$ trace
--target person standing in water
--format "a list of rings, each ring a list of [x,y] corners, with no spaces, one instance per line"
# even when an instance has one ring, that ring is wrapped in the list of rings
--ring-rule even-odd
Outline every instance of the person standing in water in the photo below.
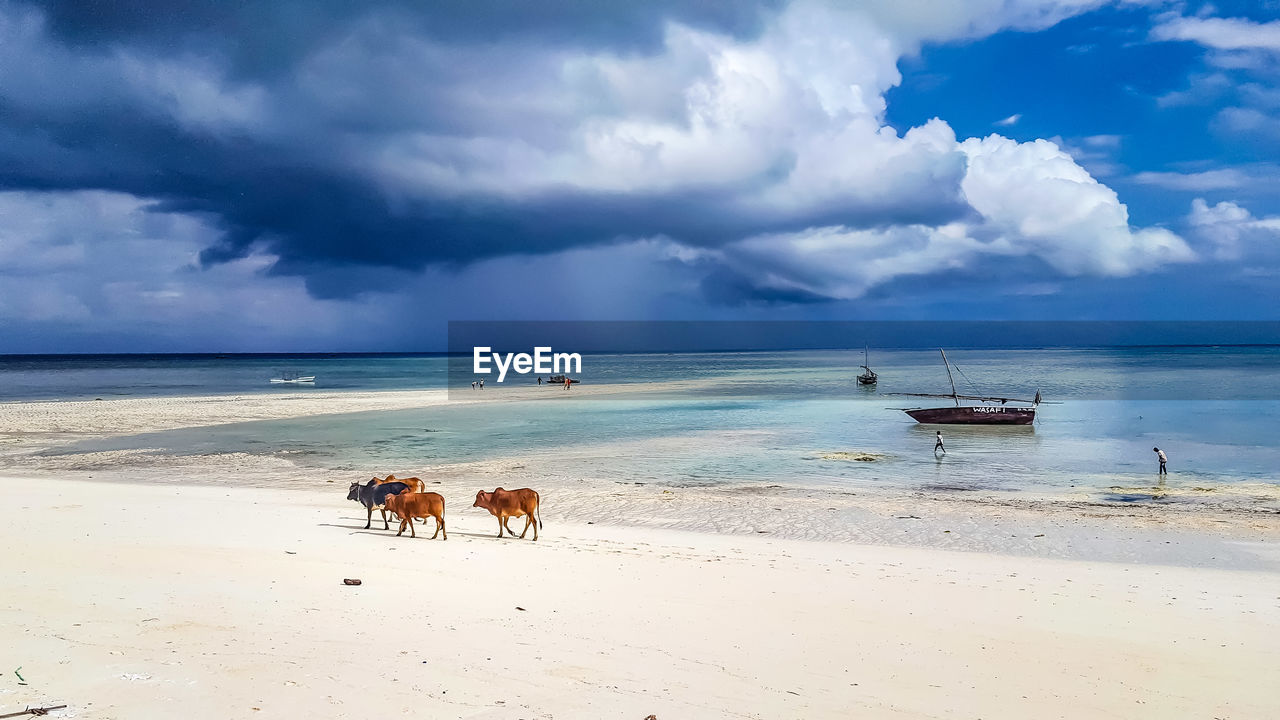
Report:
[[[1153,450],[1157,455],[1159,463],[1159,469],[1158,474],[1163,475],[1167,474],[1166,464],[1167,462],[1167,457],[1165,453],[1157,447],[1153,447]]]
[[[940,431],[937,431],[936,436],[936,440],[934,450],[935,455],[940,448],[945,455],[946,453],[945,447],[944,445],[942,436]]]

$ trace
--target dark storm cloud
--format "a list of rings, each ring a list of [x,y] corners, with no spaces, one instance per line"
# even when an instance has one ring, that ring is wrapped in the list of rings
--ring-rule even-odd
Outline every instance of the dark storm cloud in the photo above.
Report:
[[[713,267],[704,277],[701,282],[701,289],[708,300],[725,305],[734,306],[749,304],[764,304],[802,305],[832,302],[832,298],[802,289],[769,287],[756,282],[753,278],[725,267]]]
[[[5,4],[12,36],[23,38],[38,73],[0,89],[0,188],[52,190],[106,189],[153,200],[157,210],[202,214],[225,234],[199,256],[206,266],[242,257],[257,249],[279,256],[273,274],[304,276],[316,296],[341,297],[370,289],[355,279],[346,288],[330,270],[353,265],[417,270],[432,264],[458,265],[499,255],[549,252],[629,238],[669,236],[689,246],[715,246],[747,235],[837,224],[860,226],[906,222],[934,224],[960,217],[968,209],[958,191],[959,163],[928,202],[913,198],[812,202],[800,208],[756,204],[751,194],[788,177],[787,157],[753,175],[696,189],[685,187],[601,191],[544,183],[524,192],[402,190],[386,179],[352,171],[344,155],[388,153],[390,139],[415,134],[428,138],[426,152],[437,164],[467,169],[477,158],[436,141],[494,137],[555,149],[567,125],[586,115],[622,115],[618,98],[560,98],[544,78],[558,72],[558,52],[570,47],[640,54],[658,49],[665,24],[672,20],[741,37],[757,34],[771,6],[736,3],[603,3],[586,0],[539,3],[238,3],[164,2]],[[742,295],[754,286],[709,281],[713,294]],[[378,31],[351,41],[352,28],[375,18]],[[425,40],[447,44],[442,56],[413,44]],[[15,32],[21,22],[39,25],[39,31]],[[492,69],[494,60],[508,60],[511,67]],[[386,52],[402,44],[410,49],[400,54]],[[510,53],[493,50],[510,42]]]
[[[661,44],[664,25],[671,20],[744,38],[761,31],[767,12],[782,6],[781,0],[698,0],[651,0],[647,2],[603,2],[599,0],[542,0],[538,2],[512,2],[508,0],[469,0],[465,2],[415,2],[411,0],[368,2],[356,0],[279,0],[272,2],[245,2],[241,0],[126,0],[87,2],[72,0],[54,0],[41,3],[54,35],[74,44],[105,46],[120,43],[166,48],[181,42],[228,49],[244,70],[267,71],[294,60],[339,35],[352,23],[375,12],[393,17],[410,33],[454,43],[483,43],[519,38],[586,47],[604,47],[641,52],[654,50]]]
[[[628,238],[670,236],[690,246],[713,246],[758,232],[780,232],[828,224],[939,223],[961,216],[967,208],[956,187],[962,164],[932,201],[816,202],[799,209],[755,204],[750,194],[788,176],[787,162],[705,189],[674,188],[598,191],[544,184],[525,192],[400,190],[391,181],[352,171],[342,154],[387,152],[388,138],[410,134],[456,140],[497,137],[554,148],[566,126],[586,114],[604,116],[626,114],[608,94],[565,102],[543,79],[557,71],[557,51],[605,48],[617,55],[657,51],[670,20],[743,38],[755,36],[776,3],[602,3],[588,0],[530,3],[236,3],[190,0],[178,2],[46,3],[36,6],[0,3],[37,73],[0,89],[0,189],[106,189],[151,199],[159,210],[202,214],[225,233],[200,255],[206,265],[243,257],[256,248],[279,256],[272,273],[318,278],[310,287],[319,296],[341,296],[369,289],[354,281],[346,291],[329,270],[343,265],[419,269],[431,264],[458,264],[514,253],[543,253]],[[427,153],[442,165],[465,168],[476,159],[428,141]],[[352,28],[375,19],[382,30],[351,42]],[[423,40],[447,45],[443,59],[412,44]],[[385,50],[403,42],[410,62]],[[510,61],[510,67],[492,69],[493,61]],[[15,31],[24,22],[38,31]]]

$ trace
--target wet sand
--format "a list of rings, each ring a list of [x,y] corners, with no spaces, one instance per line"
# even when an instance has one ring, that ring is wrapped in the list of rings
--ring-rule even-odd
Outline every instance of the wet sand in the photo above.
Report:
[[[85,439],[227,423],[403,409],[563,397],[558,390],[518,386],[497,391],[304,392],[246,396],[214,396],[0,404],[0,475],[238,487],[287,488],[339,497],[350,482],[388,473],[421,477],[446,496],[473,496],[476,489],[533,484],[557,499],[546,511],[557,521],[821,541],[925,547],[1062,558],[1243,568],[1280,568],[1280,486],[1242,483],[1213,489],[1118,486],[1102,494],[1072,489],[1008,492],[947,487],[830,486],[795,478],[786,484],[724,484],[678,488],[643,477],[631,482],[600,481],[565,472],[562,467],[607,462],[607,453],[629,452],[647,456],[688,453],[692,444],[755,442],[753,431],[724,431],[615,443],[604,449],[581,446],[558,448],[554,454],[408,467],[366,468],[321,468],[305,465],[289,449],[270,453],[224,452],[178,454],[154,448],[58,453],[59,449]],[[815,453],[813,463],[875,463],[884,457],[870,451]],[[604,385],[584,387],[578,397],[652,392],[642,385]]]

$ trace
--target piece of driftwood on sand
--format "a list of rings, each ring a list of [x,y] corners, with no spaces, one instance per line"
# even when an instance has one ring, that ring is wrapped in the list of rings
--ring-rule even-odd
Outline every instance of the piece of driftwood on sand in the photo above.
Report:
[[[34,716],[46,716],[50,711],[64,709],[69,706],[65,704],[60,705],[35,708],[28,707],[27,709],[21,711],[3,714],[0,714],[0,719],[7,718],[15,718],[29,715]]]

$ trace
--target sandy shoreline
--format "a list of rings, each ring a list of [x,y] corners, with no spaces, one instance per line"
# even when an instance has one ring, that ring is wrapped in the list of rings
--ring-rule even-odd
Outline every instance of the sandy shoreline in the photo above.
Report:
[[[0,503],[11,511],[0,532],[5,549],[6,592],[0,595],[0,646],[28,683],[0,667],[0,712],[66,701],[71,707],[50,717],[113,718],[341,717],[520,718],[776,718],[1269,717],[1280,713],[1267,671],[1280,664],[1280,522],[1267,510],[1105,503],[1064,496],[747,485],[696,487],[589,481],[519,457],[406,469],[446,496],[450,541],[414,540],[363,526],[363,510],[345,499],[346,485],[365,470],[306,467],[287,452],[180,454],[147,449],[60,453],[57,449],[86,438],[236,422],[549,396],[525,389],[449,400],[444,391],[141,399],[0,405]],[[517,486],[532,477],[543,496],[544,536],[537,544],[492,538],[497,521],[469,505],[477,487]]]
[[[576,385],[568,394],[543,386],[524,385],[478,391],[436,389],[380,391],[288,391],[234,395],[148,396],[86,400],[47,400],[0,402],[0,435],[115,434],[148,432],[259,420],[273,420],[332,414],[412,409],[436,406],[543,399],[596,397],[682,391],[707,385],[710,381],[687,380],[645,384],[631,383]]]
[[[0,529],[8,571],[0,608],[7,662],[21,667],[26,687],[7,671],[0,678],[0,711],[56,701],[72,707],[53,716],[91,718],[366,717],[390,715],[441,718],[658,718],[1195,717],[1270,717],[1280,712],[1268,675],[1280,660],[1277,573],[1086,562],[566,524],[549,519],[539,543],[495,539],[492,518],[449,495],[449,542],[417,540],[363,527],[363,512],[337,496],[264,489],[0,479],[0,503],[13,510]],[[358,589],[342,586],[344,576],[363,579]]]
[[[1198,503],[1194,489],[1160,489],[1162,502],[1102,502],[1082,493],[924,491],[886,487],[735,484],[728,482],[712,487],[673,487],[651,482],[599,482],[559,471],[565,453],[595,453],[591,448],[560,449],[553,455],[393,468],[311,467],[286,448],[272,453],[222,452],[179,454],[150,448],[62,453],[58,449],[86,439],[240,422],[544,398],[554,401],[569,394],[545,388],[518,387],[449,394],[442,390],[381,392],[297,392],[256,395],[110,399],[101,401],[0,403],[0,477],[48,477],[99,481],[290,489],[338,496],[349,482],[388,472],[422,477],[438,491],[466,496],[478,488],[532,484],[558,498],[546,511],[555,522],[665,529],[818,541],[936,548],[1040,557],[1236,568],[1280,569],[1280,500],[1276,487],[1243,484],[1217,489],[1212,504]],[[639,385],[605,385],[572,392],[600,396],[651,391]],[[661,442],[752,442],[750,434],[737,438],[718,436]],[[1123,488],[1127,494],[1150,499],[1155,488]],[[661,452],[662,443],[637,445],[637,452]]]
[[[186,427],[193,427],[259,420],[282,419],[322,414],[405,409],[438,405],[448,401],[446,390],[420,390],[422,391],[274,393],[270,394],[116,398],[97,400],[10,402],[0,404],[0,435],[83,434],[99,435],[150,432]]]

